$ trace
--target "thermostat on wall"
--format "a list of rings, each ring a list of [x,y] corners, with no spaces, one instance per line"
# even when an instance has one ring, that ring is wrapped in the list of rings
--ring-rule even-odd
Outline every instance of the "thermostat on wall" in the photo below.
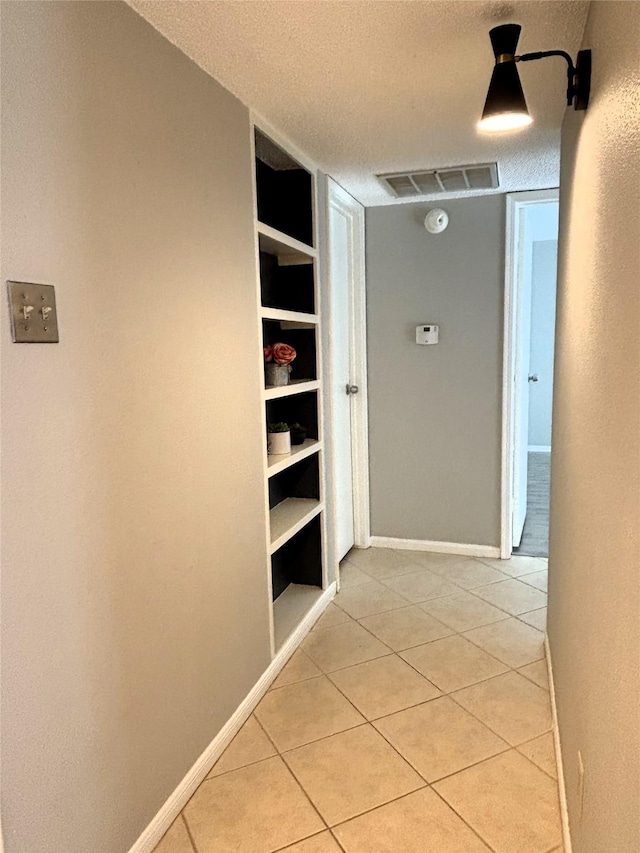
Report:
[[[427,324],[427,325],[416,326],[416,343],[422,345],[428,345],[437,344],[439,341],[439,325]]]

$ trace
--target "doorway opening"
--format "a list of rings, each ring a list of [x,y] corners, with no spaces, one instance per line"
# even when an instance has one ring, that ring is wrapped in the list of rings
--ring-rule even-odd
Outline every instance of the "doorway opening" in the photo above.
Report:
[[[558,227],[558,190],[511,193],[507,197],[504,327],[502,487],[502,520],[501,557],[507,559],[513,554],[548,557],[549,503],[557,261]]]

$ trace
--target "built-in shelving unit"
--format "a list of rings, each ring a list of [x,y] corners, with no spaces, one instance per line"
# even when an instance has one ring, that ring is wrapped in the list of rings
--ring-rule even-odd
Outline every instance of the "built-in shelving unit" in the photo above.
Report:
[[[259,221],[257,226],[260,250],[279,257],[281,265],[297,265],[309,263],[311,259],[317,256],[317,250],[311,246]]]
[[[306,523],[316,516],[323,507],[318,499],[296,498],[286,498],[270,512],[271,552],[276,551],[296,533],[304,527]]]
[[[314,171],[306,167],[262,130],[255,128],[256,181],[256,230],[258,250],[258,296],[262,346],[285,343],[295,348],[297,355],[291,366],[289,385],[268,387],[263,376],[264,454],[265,496],[268,502],[267,548],[269,555],[269,585],[272,595],[272,624],[273,654],[277,651],[319,598],[326,583],[324,548],[325,536],[324,469],[322,433],[322,385],[316,227],[316,192]],[[301,444],[293,445],[289,454],[267,455],[266,424],[281,422],[303,424],[308,435]]]
[[[311,455],[319,452],[322,448],[322,444],[316,439],[307,438],[300,445],[292,445],[291,454],[283,456],[275,456],[271,455],[267,457],[268,476],[270,477],[289,467],[299,461]]]
[[[278,309],[262,308],[261,315],[263,319],[277,320],[282,324],[282,328],[313,328],[318,324],[319,320],[318,315],[314,314],[306,314],[301,312],[289,311]]]
[[[270,400],[292,396],[292,395],[299,394],[304,391],[315,391],[319,389],[320,385],[319,381],[303,380],[298,380],[292,379],[289,385],[281,387],[266,387],[264,391],[264,400]]]
[[[274,640],[275,648],[279,648],[288,636],[316,602],[322,592],[318,587],[294,583],[290,583],[277,599],[273,603],[274,625]]]

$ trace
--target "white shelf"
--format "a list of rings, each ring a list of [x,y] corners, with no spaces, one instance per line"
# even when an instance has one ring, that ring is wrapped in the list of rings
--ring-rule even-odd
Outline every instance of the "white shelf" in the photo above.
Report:
[[[308,585],[290,584],[273,603],[273,611],[275,642],[276,651],[283,643],[309,611],[315,603],[323,594],[323,590],[319,587]]]
[[[312,519],[322,511],[323,505],[320,500],[305,498],[287,498],[270,510],[270,530],[271,554],[276,551],[305,526]]]
[[[302,166],[309,173],[304,192],[282,186],[271,187],[258,166],[256,173],[254,212],[255,234],[261,256],[257,265],[259,326],[262,342],[286,338],[287,330],[297,345],[308,350],[308,369],[301,360],[292,373],[296,378],[285,386],[267,386],[262,388],[263,421],[300,418],[318,438],[309,437],[301,445],[293,445],[289,454],[263,456],[265,496],[278,500],[285,494],[319,495],[321,499],[288,497],[268,511],[267,547],[270,557],[270,585],[278,590],[291,581],[271,606],[270,633],[272,655],[279,650],[322,596],[326,565],[325,481],[322,433],[323,418],[320,286],[318,275],[319,247],[310,245],[259,220],[259,210],[268,218],[268,202],[272,201],[289,213],[292,223],[296,218],[310,226],[301,233],[311,243],[317,241],[317,176],[313,167]],[[267,164],[276,153],[294,161],[299,159],[267,131],[256,128],[256,158]],[[284,216],[278,224],[290,227]],[[317,486],[307,488],[307,478]],[[257,206],[258,195],[265,204]]]
[[[275,309],[263,307],[261,310],[261,317],[266,320],[280,321],[281,323],[294,324],[298,328],[312,328],[319,323],[319,315],[280,309]]]
[[[257,226],[259,237],[259,246],[260,250],[277,256],[281,265],[311,263],[313,258],[317,257],[317,250],[296,239],[285,234],[272,227],[258,221]]]
[[[280,455],[269,455],[267,464],[268,470],[268,478],[280,472],[302,460],[318,452],[322,447],[321,442],[316,439],[307,439],[300,445],[292,445],[291,453]]]
[[[263,390],[263,399],[270,400],[302,393],[319,389],[320,385],[319,380],[306,380],[293,380],[289,385],[268,387]]]

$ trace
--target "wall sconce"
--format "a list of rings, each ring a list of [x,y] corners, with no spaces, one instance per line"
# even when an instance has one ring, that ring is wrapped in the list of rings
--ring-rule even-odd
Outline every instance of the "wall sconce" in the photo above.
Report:
[[[529,114],[519,76],[516,63],[536,60],[552,56],[561,56],[567,61],[567,106],[573,105],[576,110],[586,110],[589,98],[591,71],[591,50],[579,50],[575,67],[569,54],[560,50],[546,51],[516,55],[515,53],[521,30],[521,26],[517,24],[507,24],[493,28],[489,33],[495,58],[495,63],[483,112],[478,128],[483,131],[504,131],[523,127],[531,124],[532,119]]]

